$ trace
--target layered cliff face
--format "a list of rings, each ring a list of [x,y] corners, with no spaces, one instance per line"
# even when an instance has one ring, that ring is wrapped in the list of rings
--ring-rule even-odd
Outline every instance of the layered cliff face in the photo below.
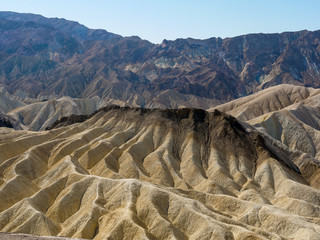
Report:
[[[146,107],[190,107],[207,108],[217,105],[217,101],[228,101],[274,85],[285,83],[307,86],[319,87],[319,68],[320,62],[319,31],[311,32],[306,31],[277,34],[253,34],[224,39],[212,38],[206,40],[186,39],[178,39],[174,41],[164,41],[160,44],[153,44],[136,37],[125,38],[102,30],[91,30],[77,23],[61,19],[48,19],[38,15],[1,12],[0,17],[0,86],[6,87],[10,93],[41,99],[68,96],[80,98],[98,96],[108,102]]]
[[[163,110],[151,110],[136,108],[122,108],[114,106],[102,109],[83,122],[69,121],[71,125],[55,128],[49,131],[39,132],[16,131],[5,128],[0,128],[0,231],[96,239],[166,239],[170,238],[183,239],[318,239],[320,234],[319,219],[319,205],[320,193],[318,189],[319,170],[316,160],[298,151],[290,150],[277,141],[268,138],[251,128],[244,127],[235,118],[217,111],[211,113],[195,109]]]

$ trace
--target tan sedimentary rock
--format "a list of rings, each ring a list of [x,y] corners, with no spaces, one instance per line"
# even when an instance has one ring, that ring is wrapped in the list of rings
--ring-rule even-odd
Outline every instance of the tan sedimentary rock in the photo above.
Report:
[[[320,192],[317,188],[318,171],[315,159],[298,151],[291,150],[251,129],[246,129],[234,118],[217,111],[210,113],[200,110],[189,109],[169,110],[153,110],[109,107],[101,111],[86,121],[48,131],[40,132],[17,131],[5,128],[0,129],[0,231],[47,236],[60,236],[76,238],[96,239],[319,239],[320,235]]]
[[[26,105],[15,109],[10,111],[8,115],[20,122],[24,125],[26,129],[35,131],[44,130],[51,125],[60,118],[65,116],[69,116],[73,114],[79,115],[82,114],[87,115],[91,114],[95,111],[106,104],[98,97],[83,99],[79,99],[67,97],[63,97],[58,99],[54,99],[42,102],[38,102]]]
[[[281,142],[291,149],[301,151],[313,157],[319,159],[320,147],[320,89],[308,88],[290,85],[281,85],[261,91],[251,96],[242,98],[236,101],[221,105],[216,108],[234,116],[239,120],[247,122],[262,130],[271,137]]]

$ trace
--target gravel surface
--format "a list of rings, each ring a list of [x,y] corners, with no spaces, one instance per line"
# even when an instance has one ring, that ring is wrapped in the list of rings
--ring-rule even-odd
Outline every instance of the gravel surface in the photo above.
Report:
[[[0,233],[0,240],[71,240],[71,238],[60,237],[44,236],[36,236],[25,234],[20,234],[4,233]],[[77,240],[73,238],[72,240]],[[77,239],[79,240],[81,239]]]

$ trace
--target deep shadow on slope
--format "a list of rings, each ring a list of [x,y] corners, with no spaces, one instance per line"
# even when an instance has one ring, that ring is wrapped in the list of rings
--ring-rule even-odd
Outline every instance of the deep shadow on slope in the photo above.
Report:
[[[21,130],[21,128],[18,121],[17,121],[11,117],[7,115],[0,112],[0,127],[4,127],[11,128],[18,130]]]

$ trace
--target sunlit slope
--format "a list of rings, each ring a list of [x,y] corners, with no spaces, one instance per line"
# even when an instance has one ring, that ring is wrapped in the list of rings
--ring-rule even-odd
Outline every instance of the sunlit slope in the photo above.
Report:
[[[249,96],[244,97],[218,106],[213,108],[209,109],[209,111],[213,111],[215,109],[228,113],[242,121],[247,121],[267,113],[280,110],[296,103],[303,102],[311,102],[305,100],[312,99],[320,94],[320,89],[309,88],[287,84],[283,84],[278,86],[272,87],[258,92]]]
[[[211,113],[200,110],[183,109],[177,110],[151,110],[111,107],[101,111],[85,122],[42,132],[17,131],[5,128],[0,129],[0,232],[17,232],[38,235],[49,235],[97,239],[319,239],[320,195],[318,180],[318,166],[314,159],[296,151],[291,151],[274,141],[264,139],[260,134],[253,130],[246,129],[233,118],[218,111]]]
[[[241,121],[245,121],[258,127],[264,131],[273,138],[280,141],[291,149],[298,150],[318,159],[319,159],[320,147],[320,89],[308,88],[290,85],[280,85],[259,92],[251,96],[245,97],[229,103],[218,106],[217,109],[231,114]]]
[[[57,120],[62,117],[69,116],[73,114],[80,115],[87,115],[91,114],[95,111],[106,104],[98,97],[83,99],[79,99],[67,97],[63,97],[59,99],[54,99],[42,102],[38,102],[26,105],[22,107],[17,108],[9,112],[8,115],[20,122],[27,129],[35,131],[44,130],[52,125]]]

